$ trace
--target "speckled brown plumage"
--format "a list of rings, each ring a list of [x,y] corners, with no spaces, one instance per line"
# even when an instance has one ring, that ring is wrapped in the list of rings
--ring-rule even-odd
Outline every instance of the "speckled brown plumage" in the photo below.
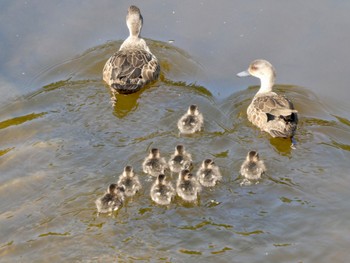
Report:
[[[291,101],[284,96],[273,93],[267,93],[267,94],[256,96],[248,107],[247,112],[248,120],[258,127],[262,130],[268,132],[271,136],[276,137],[292,137],[294,134],[297,127],[298,118],[297,117],[297,112],[294,107]]]
[[[139,90],[149,82],[158,78],[160,69],[159,63],[153,54],[145,50],[139,49],[133,49],[129,50],[120,50],[113,55],[106,63],[103,72],[103,79],[114,89],[119,93],[126,94],[137,92]]]

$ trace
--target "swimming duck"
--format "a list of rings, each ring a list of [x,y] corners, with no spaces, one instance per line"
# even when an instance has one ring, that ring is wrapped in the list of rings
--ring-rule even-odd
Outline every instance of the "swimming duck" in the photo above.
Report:
[[[149,156],[145,158],[145,159],[142,165],[144,173],[157,177],[159,174],[163,174],[166,168],[167,168],[167,164],[164,158],[160,157],[160,153],[159,149],[155,148],[152,148],[150,151]]]
[[[273,137],[277,137],[292,138],[296,130],[298,120],[297,113],[291,101],[283,95],[279,95],[272,91],[276,75],[274,67],[267,61],[259,59],[252,62],[247,70],[236,74],[240,77],[248,76],[250,75],[259,78],[261,82],[261,85],[259,90],[254,97],[250,105],[248,106],[247,111],[248,120],[265,132],[269,133]]]
[[[255,151],[249,151],[246,158],[241,167],[240,172],[246,179],[252,180],[256,180],[260,179],[261,175],[266,171],[266,168],[264,162],[259,158],[259,154]]]
[[[211,187],[215,186],[217,182],[221,180],[222,178],[219,168],[214,162],[212,159],[207,159],[203,161],[201,166],[197,173],[197,177],[202,186],[208,187]]]
[[[201,190],[201,186],[197,180],[197,178],[192,175],[189,170],[183,170],[179,173],[179,177],[177,182],[176,191],[179,196],[184,200],[189,202],[193,202],[197,200],[198,194]]]
[[[201,131],[203,124],[203,116],[201,112],[199,112],[198,107],[195,105],[191,105],[188,109],[187,113],[182,116],[178,121],[177,125],[179,130],[180,130],[180,133],[187,134],[191,134],[196,132]]]
[[[107,189],[106,193],[101,197],[96,200],[95,203],[99,214],[100,213],[110,213],[117,210],[123,205],[124,199],[124,191],[125,191],[124,187],[120,187],[115,184],[110,184]]]
[[[177,145],[175,148],[175,150],[174,154],[172,154],[168,163],[169,167],[171,172],[179,173],[182,170],[188,169],[189,171],[192,167],[192,159],[191,154],[187,153],[183,145]]]
[[[129,37],[124,41],[117,52],[109,58],[104,67],[103,72],[103,79],[111,88],[113,95],[117,93],[128,94],[136,92],[148,83],[158,78],[160,70],[160,66],[158,60],[151,52],[144,39],[140,38],[140,34],[143,23],[143,18],[139,8],[133,5],[128,8],[128,12],[126,18],[126,23],[130,33]]]
[[[135,174],[132,167],[130,166],[126,166],[124,169],[123,173],[120,176],[117,184],[121,187],[122,185],[125,189],[125,195],[129,197],[132,196],[133,196],[142,188],[138,177],[137,174]]]
[[[166,177],[164,174],[160,174],[152,186],[150,191],[151,199],[158,204],[163,205],[168,205],[172,202],[171,201],[175,195],[175,190],[171,183],[172,182],[167,182]]]

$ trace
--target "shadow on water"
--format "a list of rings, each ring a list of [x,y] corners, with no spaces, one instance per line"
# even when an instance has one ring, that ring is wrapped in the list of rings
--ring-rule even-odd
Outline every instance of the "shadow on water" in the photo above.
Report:
[[[91,49],[74,59],[46,70],[32,82],[42,86],[38,91],[4,106],[0,114],[0,163],[2,170],[0,198],[10,200],[1,206],[2,237],[0,249],[11,259],[35,252],[43,256],[51,248],[63,259],[73,260],[104,254],[107,260],[164,259],[171,261],[191,259],[199,256],[204,259],[230,261],[234,252],[250,250],[261,253],[268,247],[293,247],[301,236],[310,236],[309,222],[315,218],[324,200],[337,203],[341,197],[334,197],[328,182],[330,173],[344,174],[345,167],[340,164],[350,155],[350,121],[343,117],[332,115],[319,98],[305,88],[278,84],[275,89],[291,98],[299,112],[299,127],[296,134],[297,150],[291,150],[289,140],[273,139],[249,123],[246,116],[246,109],[257,90],[255,86],[236,93],[221,101],[216,100],[208,89],[188,80],[201,72],[200,66],[186,53],[167,43],[148,40],[151,49],[160,59],[162,70],[161,78],[140,92],[130,95],[118,95],[116,107],[111,108],[109,88],[101,81],[101,72],[105,61],[117,49],[121,42],[111,42]],[[205,158],[213,158],[222,170],[223,182],[213,189],[203,189],[199,205],[187,205],[178,200],[166,208],[156,206],[149,198],[151,179],[141,172],[141,164],[150,147],[159,147],[164,157],[168,158],[176,145],[182,143],[194,158],[194,172]],[[116,180],[125,165],[133,165],[143,184],[141,192],[126,204],[113,218],[106,216],[97,217],[94,200],[105,191],[106,185]],[[256,185],[241,187],[237,179],[240,166],[248,151],[253,149],[258,150],[268,169],[267,176]],[[192,136],[179,136],[176,125],[177,120],[187,109],[190,104],[197,104],[205,117],[204,131]],[[78,241],[83,253],[71,249]],[[15,233],[9,222],[19,226]],[[285,237],[283,229],[287,229],[291,234]],[[308,188],[311,179],[314,187]],[[30,258],[37,259],[32,253]]]

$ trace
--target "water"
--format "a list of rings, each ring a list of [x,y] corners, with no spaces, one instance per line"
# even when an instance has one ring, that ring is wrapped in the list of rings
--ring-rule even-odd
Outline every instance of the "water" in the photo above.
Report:
[[[119,96],[116,107],[111,107],[109,90],[101,80],[101,70],[108,57],[118,48],[126,34],[124,19],[129,2],[116,3],[106,0],[99,4],[83,1],[79,6],[75,3],[55,1],[37,6],[36,2],[12,1],[2,3],[2,19],[10,19],[0,25],[4,46],[0,55],[4,62],[0,67],[1,92],[0,131],[0,230],[0,254],[2,262],[116,262],[199,262],[345,262],[350,241],[346,229],[350,228],[349,191],[350,123],[347,84],[347,48],[350,37],[341,33],[350,23],[348,18],[349,4],[344,2],[317,1],[317,6],[301,2],[278,4],[273,1],[239,3],[224,0],[219,4],[203,1],[165,3],[156,1],[138,2],[145,20],[143,32],[151,49],[161,61],[162,71],[159,81],[141,92],[126,96]],[[195,171],[204,158],[214,158],[223,173],[223,182],[214,188],[202,191],[198,205],[189,205],[177,200],[167,208],[154,205],[148,196],[152,180],[141,172],[141,162],[151,147],[158,147],[167,159],[179,143],[183,143],[195,160]],[[297,149],[292,151],[287,140],[270,138],[247,122],[246,109],[257,88],[257,79],[237,79],[234,74],[245,69],[250,61],[259,57],[270,59],[277,69],[276,90],[292,99],[299,112],[300,122],[296,137]],[[94,200],[104,192],[108,184],[116,181],[124,166],[133,165],[143,184],[143,189],[114,216],[97,216]],[[266,176],[256,185],[240,186],[239,168],[248,151],[253,149],[258,150],[268,169]],[[191,136],[178,136],[176,121],[192,103],[197,104],[205,117],[204,132]],[[11,21],[10,16],[17,15],[18,21]],[[306,13],[312,9],[313,15]]]

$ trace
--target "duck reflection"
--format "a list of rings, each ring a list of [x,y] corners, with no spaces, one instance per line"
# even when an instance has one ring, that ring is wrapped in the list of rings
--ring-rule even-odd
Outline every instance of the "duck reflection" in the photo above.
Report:
[[[296,148],[295,145],[295,141],[294,137],[292,142],[289,138],[272,138],[271,136],[270,141],[271,146],[273,146],[278,153],[285,156],[290,156],[292,152],[292,150]]]
[[[138,100],[142,92],[142,91],[126,95],[120,94],[111,93],[112,98],[111,99],[113,107],[114,112],[113,112],[115,116],[121,119],[128,115],[129,113],[134,111],[137,109],[138,105]]]

